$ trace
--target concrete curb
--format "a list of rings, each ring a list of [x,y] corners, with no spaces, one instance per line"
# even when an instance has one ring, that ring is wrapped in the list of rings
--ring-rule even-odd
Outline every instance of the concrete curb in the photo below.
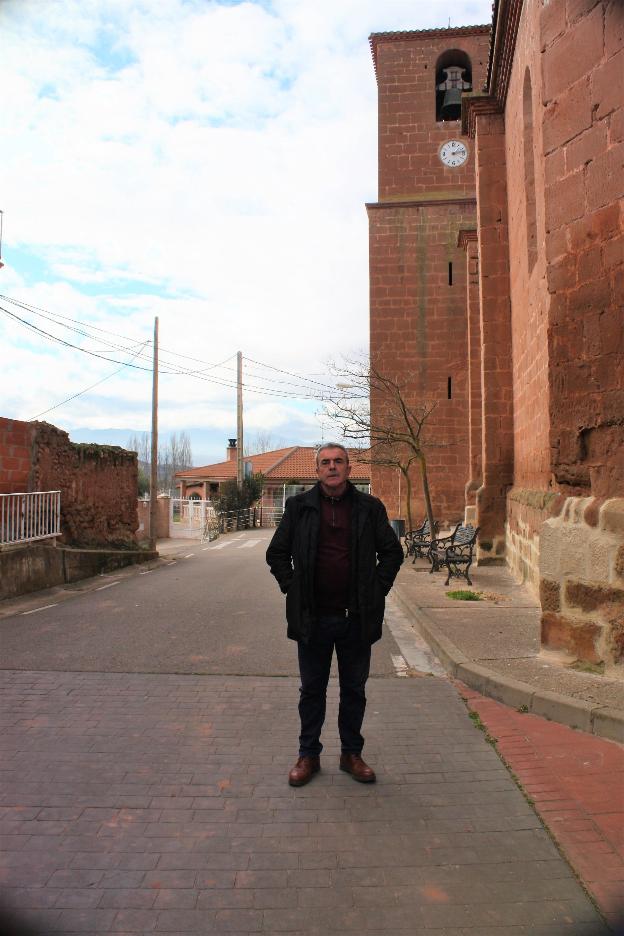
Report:
[[[423,609],[413,606],[402,592],[400,584],[394,584],[393,596],[413,625],[434,651],[449,674],[480,693],[516,709],[525,707],[528,712],[609,740],[624,743],[624,713],[611,707],[596,705],[557,693],[536,689],[531,685],[493,671],[469,658],[444,635],[440,633],[435,623]]]

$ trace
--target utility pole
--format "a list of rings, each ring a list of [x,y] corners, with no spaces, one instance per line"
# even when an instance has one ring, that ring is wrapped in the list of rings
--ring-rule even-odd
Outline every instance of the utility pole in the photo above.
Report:
[[[150,548],[156,550],[157,506],[157,487],[158,483],[157,474],[158,440],[158,317],[155,317],[154,324],[153,357],[152,419],[151,446],[150,504]]]
[[[240,350],[237,354],[237,483],[239,492],[242,488],[244,473],[243,448],[244,447],[243,430],[243,407],[242,384],[242,353]]]

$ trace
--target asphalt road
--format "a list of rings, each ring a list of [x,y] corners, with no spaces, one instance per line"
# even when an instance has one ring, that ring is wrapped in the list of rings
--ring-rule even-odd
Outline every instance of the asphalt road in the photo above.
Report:
[[[9,604],[4,602],[0,622],[0,668],[14,670],[124,672],[129,673],[184,673],[234,675],[297,675],[296,644],[286,638],[284,600],[263,558],[271,534],[267,529],[223,536],[211,545],[182,544],[176,558],[88,580],[73,587],[40,592]],[[373,652],[372,675],[392,675],[400,652],[388,628]]]

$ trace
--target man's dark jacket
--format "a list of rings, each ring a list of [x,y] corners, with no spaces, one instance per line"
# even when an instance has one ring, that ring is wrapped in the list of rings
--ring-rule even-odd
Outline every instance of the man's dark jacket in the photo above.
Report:
[[[389,524],[385,508],[380,500],[349,485],[352,499],[351,524],[351,572],[349,613],[359,615],[362,639],[371,644],[380,639],[386,598],[403,560],[403,551],[395,534]],[[314,487],[287,500],[284,514],[267,550],[266,559],[286,599],[287,633],[289,638],[308,643],[316,620],[314,585],[316,560],[320,525],[320,483]]]

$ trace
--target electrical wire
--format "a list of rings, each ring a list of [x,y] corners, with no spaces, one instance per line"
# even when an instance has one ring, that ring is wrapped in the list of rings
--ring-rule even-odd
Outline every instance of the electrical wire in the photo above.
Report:
[[[245,358],[250,362],[263,367],[291,376],[299,377],[300,375],[293,374],[293,373],[283,369],[256,361],[250,358]],[[335,390],[334,386],[314,380],[310,378],[304,378],[309,381],[309,382],[325,388]]]
[[[123,336],[118,333],[92,325],[88,325],[76,319],[56,313],[51,313],[47,310],[4,295],[0,294],[0,300],[8,301],[22,309],[40,315],[46,319],[92,339],[99,340],[89,332],[96,331],[127,341],[132,341],[127,336]],[[308,382],[334,390],[331,385],[312,380],[305,375],[298,375],[245,357],[245,360],[267,369],[271,369],[296,378],[296,383],[263,376],[247,369],[247,373],[259,377],[268,382],[292,386],[301,386]],[[237,355],[233,354],[222,361],[215,364],[210,364],[201,359],[159,346],[159,354],[181,358],[205,365],[203,368],[192,371],[188,370],[183,373],[200,373],[209,370],[222,368],[236,373],[236,368],[230,368],[223,366]],[[129,350],[124,346],[120,346],[111,342],[105,342],[115,350]],[[66,326],[65,322],[72,323]]]
[[[56,313],[51,313],[47,310],[0,294],[0,299],[10,302],[25,310],[39,314],[51,321],[64,327],[82,326],[82,328],[72,328],[84,336],[93,338],[86,329],[97,331],[108,334],[126,341],[132,341],[127,336],[123,336],[118,333],[92,325],[86,325],[78,320]],[[311,375],[299,375],[246,357],[245,360],[267,369],[271,369],[289,376],[295,377],[298,382],[294,384],[290,381],[283,381],[265,376],[261,379],[274,383],[298,386],[304,381],[331,389],[335,389],[332,385],[311,379]],[[160,346],[159,352],[206,365],[202,370],[216,369],[221,368],[234,371],[237,369],[223,366],[237,355],[233,354],[222,361],[215,364],[211,364],[195,357],[170,350]],[[119,346],[107,343],[119,351]],[[262,376],[255,372],[251,372],[253,376]],[[72,325],[64,325],[64,322],[59,320],[72,323]],[[320,373],[313,376],[324,376]]]
[[[52,411],[77,398],[95,387],[100,385],[125,369],[130,363],[139,353],[138,351],[130,360],[110,374],[81,391],[60,402],[38,414],[30,418],[28,421],[34,421]],[[148,342],[144,342],[139,350],[140,352]]]
[[[315,395],[312,388],[305,385],[305,381],[323,388],[328,392],[336,389],[328,384],[324,384],[260,362],[252,361],[258,366],[277,371],[296,378],[296,382],[292,381],[283,381],[251,371],[251,378],[257,377],[268,383],[278,384],[285,387],[294,387],[297,392],[288,392],[281,394],[273,388],[246,381],[244,385],[246,391],[290,398],[318,399],[318,391]],[[69,329],[83,336],[102,343],[115,351],[127,353],[133,349],[125,345],[120,345],[109,341],[105,342],[90,333],[87,329],[111,335],[127,342],[132,340],[117,333],[94,326],[86,326],[81,322],[66,316],[52,314],[47,311],[12,298],[0,295],[0,299],[5,299],[23,310],[31,312],[53,323]],[[216,364],[210,364],[198,358],[159,348],[161,360],[170,370],[160,372],[165,373],[199,377],[208,371],[221,368],[235,372],[235,368],[230,368],[223,366],[236,355],[231,355]],[[86,348],[82,348],[50,334],[5,309],[0,307],[8,314],[51,339],[87,353],[107,359],[105,355],[113,353],[105,349],[100,349],[100,354]],[[173,361],[167,359],[167,355],[197,362],[206,365],[200,369],[182,368]],[[214,377],[211,382],[230,387],[236,385],[234,381]],[[137,356],[143,360],[150,361],[149,357],[142,353]],[[64,322],[73,323],[69,325]]]
[[[107,357],[103,354],[82,347],[52,334],[24,319],[0,305],[0,311],[49,340],[97,358],[143,371],[151,372],[152,368],[124,362]],[[236,381],[229,381],[215,377],[208,377],[202,372],[185,370],[169,363],[169,370],[160,369],[159,373],[164,375],[179,376],[189,376],[230,389],[237,387]],[[249,393],[271,396],[288,399],[308,399],[321,400],[325,398],[311,393],[281,393],[270,388],[259,387],[243,382],[243,388]],[[134,357],[143,357],[141,350]],[[128,347],[121,350],[129,351]]]

